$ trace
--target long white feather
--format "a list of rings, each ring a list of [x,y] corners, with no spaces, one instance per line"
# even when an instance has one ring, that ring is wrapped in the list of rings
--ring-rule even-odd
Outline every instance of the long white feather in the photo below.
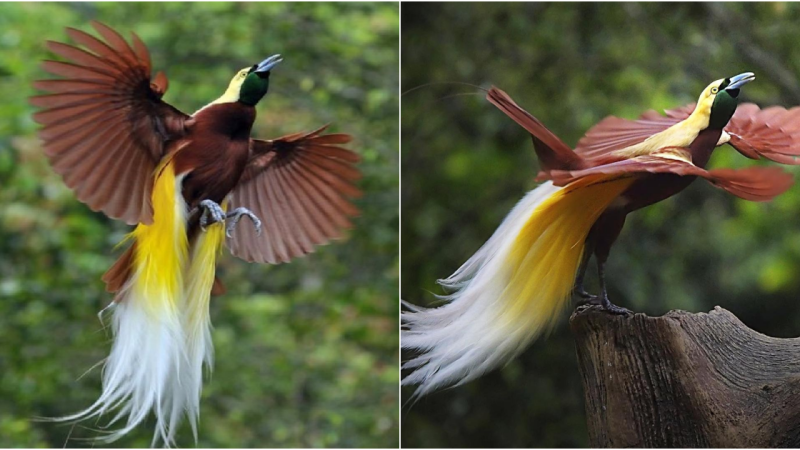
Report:
[[[449,277],[438,282],[445,287],[456,291],[451,294],[439,297],[449,302],[437,308],[413,307],[412,312],[402,312],[401,321],[407,329],[401,331],[401,346],[407,349],[420,350],[424,353],[404,363],[403,369],[416,369],[402,380],[403,385],[420,385],[414,396],[421,396],[448,385],[465,383],[478,377],[513,357],[522,349],[502,336],[503,328],[494,322],[502,305],[496,304],[495,300],[501,298],[507,276],[503,256],[507,255],[525,223],[536,207],[560,189],[547,181],[528,193],[519,201],[488,241],[466,262]]]
[[[213,360],[214,356],[209,309],[210,295],[215,275],[216,259],[224,239],[224,223],[218,223],[210,226],[202,233],[198,235],[192,246],[184,296],[181,305],[181,321],[185,336],[186,355],[185,366],[181,368],[180,377],[174,387],[175,396],[183,397],[176,400],[183,405],[196,441],[200,410],[200,400],[203,383],[203,366],[205,366],[210,374],[213,368]],[[179,413],[172,421],[171,431],[174,431],[181,417]]]
[[[552,181],[547,181],[527,193],[515,206],[486,243],[471,257],[451,275],[447,279],[438,280],[439,285],[449,289],[457,288],[472,279],[476,272],[498,255],[505,246],[510,245],[519,233],[522,227],[529,216],[536,208],[536,206],[562,188],[553,185]]]
[[[451,276],[439,282],[453,293],[439,297],[449,302],[437,308],[425,308],[408,305],[410,310],[400,316],[405,328],[401,333],[402,348],[420,351],[419,355],[403,364],[403,368],[414,370],[402,380],[402,385],[419,385],[414,397],[422,396],[442,387],[466,383],[508,362],[528,346],[532,340],[553,325],[566,305],[587,234],[596,219],[614,198],[630,184],[630,178],[596,184],[587,179],[565,188],[555,187],[548,181],[527,194],[515,207],[486,244]]]
[[[153,191],[154,220],[152,225],[139,225],[132,235],[137,241],[132,274],[111,304],[113,340],[111,351],[105,362],[102,375],[103,394],[92,406],[76,414],[55,419],[61,421],[79,421],[115,412],[105,429],[124,420],[125,426],[108,432],[97,441],[108,443],[115,441],[143,422],[152,410],[156,418],[153,446],[160,440],[167,446],[173,444],[174,433],[180,418],[186,409],[187,398],[180,380],[187,364],[186,342],[179,305],[183,297],[183,284],[186,259],[186,207],[181,194],[181,177],[175,177],[171,165],[167,165],[160,173]]]

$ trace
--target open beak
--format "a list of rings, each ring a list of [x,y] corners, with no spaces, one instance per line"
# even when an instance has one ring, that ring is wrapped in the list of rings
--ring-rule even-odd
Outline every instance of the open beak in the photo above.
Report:
[[[275,55],[271,56],[259,63],[255,70],[256,73],[268,73],[271,69],[282,61],[280,53]]]
[[[730,78],[730,84],[724,90],[729,90],[738,89],[745,84],[746,84],[756,79],[754,73],[748,72],[743,73]]]

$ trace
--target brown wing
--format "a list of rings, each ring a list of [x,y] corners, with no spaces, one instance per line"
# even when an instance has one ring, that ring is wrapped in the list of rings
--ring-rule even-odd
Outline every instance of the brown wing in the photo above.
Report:
[[[357,215],[358,211],[348,199],[360,196],[361,192],[352,184],[362,176],[354,166],[360,159],[357,154],[340,146],[350,141],[351,137],[345,134],[323,134],[326,126],[312,132],[289,135],[271,141],[251,140],[251,157],[241,180],[230,196],[229,210],[239,207],[249,208],[263,221],[263,233],[259,236],[248,223],[240,223],[226,242],[234,255],[249,262],[281,263],[313,251],[314,247],[340,236],[342,229],[353,226],[348,218]]]
[[[549,175],[556,185],[563,186],[584,177],[602,175],[602,179],[621,177],[640,176],[648,174],[669,173],[681,176],[698,176],[706,179],[716,186],[721,188],[738,197],[753,201],[768,201],[789,189],[793,183],[793,175],[776,167],[751,167],[743,169],[715,169],[708,171],[691,164],[689,149],[677,148],[667,148],[657,154],[642,156],[577,171],[551,171]]]
[[[729,144],[745,156],[752,159],[766,158],[784,164],[800,164],[800,108],[796,107],[788,110],[781,107],[770,107],[763,110],[753,103],[744,103],[738,107],[736,112],[724,130],[730,137]],[[688,117],[694,109],[694,104],[667,111],[665,117],[652,110],[645,113],[636,120],[628,120],[609,116],[590,129],[578,143],[575,152],[588,159],[597,159],[609,153],[638,143]]]
[[[54,169],[74,191],[78,199],[96,211],[102,211],[110,217],[123,220],[129,224],[152,223],[151,191],[153,171],[164,154],[166,141],[182,136],[190,123],[191,118],[160,100],[167,88],[167,78],[161,72],[151,80],[151,61],[146,47],[136,35],[132,35],[133,48],[117,33],[103,24],[91,22],[104,41],[76,29],[67,28],[67,34],[77,43],[86,48],[48,41],[47,48],[67,61],[46,60],[41,67],[61,79],[34,81],[34,87],[50,94],[33,96],[30,103],[44,109],[34,114],[33,119],[44,126],[38,134],[44,142],[44,150]]]
[[[611,152],[625,148],[639,143],[651,136],[665,130],[688,117],[694,109],[694,103],[680,108],[666,111],[666,117],[653,110],[647,111],[636,120],[629,120],[611,116],[604,119],[592,127],[587,132],[579,141],[575,149],[576,153],[587,159],[599,159]]]
[[[764,167],[757,166],[741,169],[713,169],[708,172],[709,176],[705,177],[714,184],[736,196],[750,201],[767,201],[787,191],[793,184],[793,176],[779,167]]]
[[[777,106],[761,109],[756,105],[749,103],[740,106],[725,129],[731,138],[728,143],[744,155],[752,159],[766,158],[779,163],[795,165],[800,163],[800,107],[795,107],[788,110]]]
[[[554,169],[564,170],[580,168],[584,166],[583,160],[567,145],[559,138],[542,124],[539,120],[518,105],[503,91],[493,86],[487,93],[487,99],[531,134],[537,156],[543,171],[548,171]]]
[[[558,186],[564,186],[583,177],[601,174],[620,177],[639,176],[644,174],[671,173],[683,176],[699,176],[705,171],[691,163],[691,157],[688,149],[677,147],[671,147],[660,152],[622,160],[575,171],[551,171],[546,175]]]

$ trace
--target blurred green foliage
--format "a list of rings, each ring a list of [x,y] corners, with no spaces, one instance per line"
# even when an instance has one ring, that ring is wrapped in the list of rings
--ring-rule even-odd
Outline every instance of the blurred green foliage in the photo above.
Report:
[[[396,447],[398,443],[398,342],[397,325],[398,241],[398,5],[369,3],[167,3],[7,4],[0,5],[0,255],[0,447],[88,446],[95,433],[82,426],[35,422],[34,417],[67,415],[89,406],[100,393],[99,368],[77,378],[106,355],[111,345],[95,314],[112,299],[99,278],[119,253],[111,249],[129,229],[78,203],[44,159],[26,98],[34,93],[30,81],[45,77],[37,64],[48,55],[44,40],[66,41],[65,25],[91,31],[88,21],[96,18],[125,34],[134,30],[150,48],[155,69],[165,71],[171,80],[166,100],[189,114],[220,95],[237,70],[280,52],[286,60],[274,74],[269,96],[260,104],[254,135],[268,138],[332,123],[331,130],[356,136],[351,146],[363,156],[361,189],[366,193],[357,203],[362,212],[348,238],[285,266],[250,265],[229,256],[221,259],[219,271],[229,293],[211,300],[217,363],[202,395],[199,447]],[[149,446],[153,421],[117,443],[122,446]],[[188,424],[181,430],[178,445],[194,446]]]
[[[693,102],[710,81],[746,71],[756,72],[757,80],[743,89],[743,100],[765,105],[800,105],[800,28],[800,4],[574,3],[472,3],[468,4],[404,4],[402,10],[402,264],[401,297],[414,303],[430,304],[441,290],[434,281],[450,274],[485,242],[524,192],[534,187],[537,164],[528,133],[486,101],[482,90],[456,83],[501,87],[569,144],[575,144],[587,129],[609,114],[632,119],[648,109],[661,110]],[[611,255],[607,272],[613,302],[656,316],[677,308],[701,313],[721,304],[757,331],[781,338],[800,335],[800,185],[768,204],[746,203],[699,180],[678,196],[631,215]],[[433,395],[403,409],[401,442],[404,447],[568,447],[588,445],[581,383],[571,335],[565,319],[549,338],[540,340],[513,363],[474,382]],[[741,167],[754,164],[727,146],[718,149],[710,162],[713,167]],[[593,270],[588,277],[590,291],[597,289]]]

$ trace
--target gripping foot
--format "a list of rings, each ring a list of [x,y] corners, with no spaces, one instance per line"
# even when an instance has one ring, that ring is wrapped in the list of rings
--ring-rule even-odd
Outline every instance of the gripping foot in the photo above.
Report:
[[[252,222],[258,235],[260,236],[262,232],[262,225],[261,221],[253,212],[248,209],[243,207],[239,207],[228,213],[226,218],[230,219],[226,227],[226,236],[231,238],[231,233],[243,216],[248,217]]]
[[[189,214],[192,215],[202,208],[202,213],[200,217],[199,222],[201,228],[204,232],[207,226],[217,223],[224,222],[229,219],[226,226],[226,236],[231,237],[234,229],[243,216],[247,216],[253,223],[258,235],[262,234],[262,222],[253,212],[246,208],[242,207],[237,208],[226,214],[220,205],[213,201],[208,199],[200,202],[198,206]]]
[[[590,305],[601,305],[601,300],[600,302],[599,296],[588,293],[583,286],[582,273],[577,280],[572,290],[572,295],[579,297],[581,299],[577,302],[577,306]]]
[[[619,315],[630,315],[634,313],[630,310],[620,306],[615,305],[609,300],[607,295],[603,294],[600,299],[600,306],[606,311],[612,314]]]
[[[601,302],[599,296],[590,294],[584,292],[582,296],[580,293],[575,293],[582,298],[575,304],[578,306],[590,305],[594,305],[601,306]]]
[[[611,303],[606,292],[604,291],[599,295],[595,295],[587,293],[580,285],[573,288],[572,294],[581,298],[577,303],[577,306],[591,305],[600,306],[606,311],[612,314],[623,315],[634,314],[626,308],[615,305]]]
[[[225,221],[226,214],[219,204],[211,200],[204,200],[199,203],[199,207],[203,210],[199,222],[201,228],[204,232],[207,226],[216,223]]]
[[[611,303],[607,296],[586,294],[582,299],[577,302],[577,306],[592,305],[599,306],[604,310],[612,314],[619,315],[626,315],[633,314],[633,312],[626,308],[615,305]],[[575,293],[579,295],[581,293]]]

